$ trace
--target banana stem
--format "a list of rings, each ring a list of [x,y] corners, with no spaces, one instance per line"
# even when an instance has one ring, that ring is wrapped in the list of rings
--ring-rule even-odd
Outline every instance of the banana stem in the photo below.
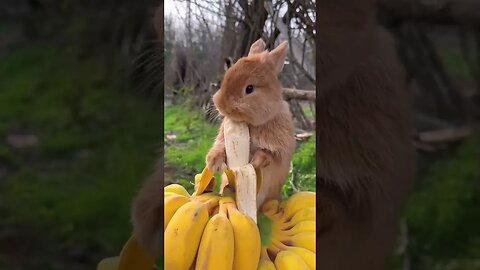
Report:
[[[221,213],[228,216],[228,212],[227,211],[228,204],[222,200],[220,200],[219,207],[219,214]]]
[[[266,247],[262,247],[261,250],[261,258],[266,260],[270,260],[269,256],[268,255]]]
[[[270,251],[276,256],[277,253],[281,251],[279,248],[274,245],[271,245],[266,248]]]
[[[204,204],[208,207],[207,208],[210,216],[212,214],[218,204],[218,198],[212,198],[208,199]]]

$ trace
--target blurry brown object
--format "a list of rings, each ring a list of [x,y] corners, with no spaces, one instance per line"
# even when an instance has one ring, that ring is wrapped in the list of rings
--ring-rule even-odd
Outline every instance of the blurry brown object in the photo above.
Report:
[[[157,8],[156,7],[154,18],[154,26],[157,34],[158,40],[160,43],[161,48],[163,48],[164,36],[164,4],[162,0],[160,4]]]
[[[6,143],[12,147],[20,149],[29,148],[36,146],[38,144],[39,140],[37,136],[32,134],[11,134],[6,137]]]
[[[326,0],[317,2],[317,90],[319,94],[317,98],[316,121],[318,130],[316,143],[317,173],[317,198],[319,205],[317,245],[318,268],[332,270],[386,270],[397,238],[397,225],[400,221],[402,206],[413,181],[415,164],[415,154],[411,139],[410,109],[402,66],[396,55],[393,39],[385,30],[376,24],[374,0]]]

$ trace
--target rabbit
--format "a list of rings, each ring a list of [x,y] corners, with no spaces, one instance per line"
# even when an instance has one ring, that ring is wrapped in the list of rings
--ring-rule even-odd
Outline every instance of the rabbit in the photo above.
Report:
[[[376,0],[328,0],[319,2],[317,17],[316,69],[317,95],[316,119],[318,124],[316,144],[317,174],[317,225],[317,259],[319,269],[350,270],[382,270],[390,268],[391,259],[398,235],[397,230],[403,207],[415,178],[415,150],[411,141],[412,113],[405,72],[398,57],[393,37],[376,22],[377,11]]]
[[[270,52],[266,51],[264,41],[260,39],[251,45],[248,56],[241,58],[226,71],[221,87],[212,97],[213,102],[219,114],[232,120],[244,122],[248,124],[250,135],[250,163],[257,169],[262,169],[262,183],[257,196],[257,208],[261,207],[264,202],[273,199],[280,199],[281,188],[288,176],[291,159],[296,147],[293,119],[288,103],[283,99],[282,88],[278,76],[283,67],[288,46],[286,40]],[[212,147],[206,156],[206,167],[213,172],[223,172],[226,168],[226,158],[223,127],[223,122],[221,123],[218,134]]]
[[[280,188],[288,176],[289,166],[295,147],[293,120],[287,103],[282,98],[282,88],[277,77],[282,68],[287,48],[287,42],[283,43],[271,52],[265,52],[265,43],[260,39],[252,45],[248,57],[241,59],[227,70],[221,87],[213,97],[213,101],[220,114],[231,119],[248,122],[251,139],[251,164],[257,168],[262,168],[263,175],[262,187],[259,193],[258,205],[269,199],[278,199],[280,195]],[[162,211],[164,205],[161,196],[163,189],[163,155],[160,155],[160,159],[152,175],[142,186],[132,203],[131,214],[134,235],[149,254],[156,256],[161,255],[161,250],[163,246]],[[226,166],[226,157],[223,136],[223,127],[221,124],[219,133],[213,146],[207,155],[207,167],[213,171],[222,171]]]

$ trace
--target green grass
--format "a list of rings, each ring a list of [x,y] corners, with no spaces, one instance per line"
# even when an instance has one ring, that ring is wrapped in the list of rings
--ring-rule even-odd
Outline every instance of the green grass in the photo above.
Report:
[[[294,185],[297,190],[306,191],[316,191],[316,166],[315,151],[316,149],[315,136],[313,136],[306,141],[298,143],[297,150],[292,159],[293,168],[293,172],[290,172],[289,176],[289,180],[282,188],[282,198],[285,199],[292,195],[293,189],[290,183],[292,179],[292,174],[294,175],[293,180]]]
[[[0,183],[0,243],[7,240],[21,244],[25,248],[0,249],[0,269],[94,269],[101,258],[116,255],[131,233],[129,219],[130,201],[151,170],[161,138],[161,112],[126,94],[121,94],[120,73],[113,72],[114,76],[110,78],[100,58],[78,60],[69,51],[58,51],[45,46],[18,50],[0,60],[0,137],[16,132],[35,134],[39,139],[39,145],[30,149],[20,150],[0,145],[0,164],[10,171]],[[17,260],[18,256],[30,258],[25,260]]]
[[[164,126],[165,138],[167,133],[171,133],[177,135],[176,139],[172,142],[165,139],[166,148],[165,153],[165,164],[174,166],[182,170],[191,174],[200,173],[205,165],[205,156],[212,145],[218,131],[217,127],[206,122],[200,112],[194,110],[190,110],[185,107],[174,107],[166,108],[164,116],[165,118]]]
[[[310,119],[314,119],[315,117],[314,112],[310,106],[303,106],[303,111],[306,117]]]
[[[410,236],[410,253],[415,255],[418,260],[417,265],[422,269],[478,269],[479,264],[478,255],[480,251],[480,213],[477,208],[480,201],[480,188],[478,184],[480,179],[480,167],[478,163],[480,159],[480,136],[476,134],[465,141],[453,155],[439,160],[430,168],[426,177],[416,189],[408,203],[407,214]]]
[[[448,255],[444,252],[454,251],[453,253],[460,252],[467,242],[475,237],[480,237],[477,229],[480,225],[480,215],[477,204],[480,198],[477,194],[480,190],[478,183],[480,179],[480,167],[478,163],[480,156],[480,138],[478,135],[467,139],[452,158],[440,160],[432,166],[426,179],[427,185],[413,195],[409,204],[408,215],[411,227],[418,235],[418,248],[428,250],[441,256]],[[450,248],[459,245],[454,249]]]
[[[452,75],[460,80],[465,81],[472,81],[471,73],[462,53],[458,50],[446,50],[441,56],[441,60],[447,69]]]

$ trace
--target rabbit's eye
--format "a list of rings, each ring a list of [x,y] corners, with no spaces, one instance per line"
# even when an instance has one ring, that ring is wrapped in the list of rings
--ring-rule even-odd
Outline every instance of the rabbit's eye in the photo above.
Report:
[[[252,85],[248,85],[245,89],[246,94],[251,94],[252,93],[254,89]]]

